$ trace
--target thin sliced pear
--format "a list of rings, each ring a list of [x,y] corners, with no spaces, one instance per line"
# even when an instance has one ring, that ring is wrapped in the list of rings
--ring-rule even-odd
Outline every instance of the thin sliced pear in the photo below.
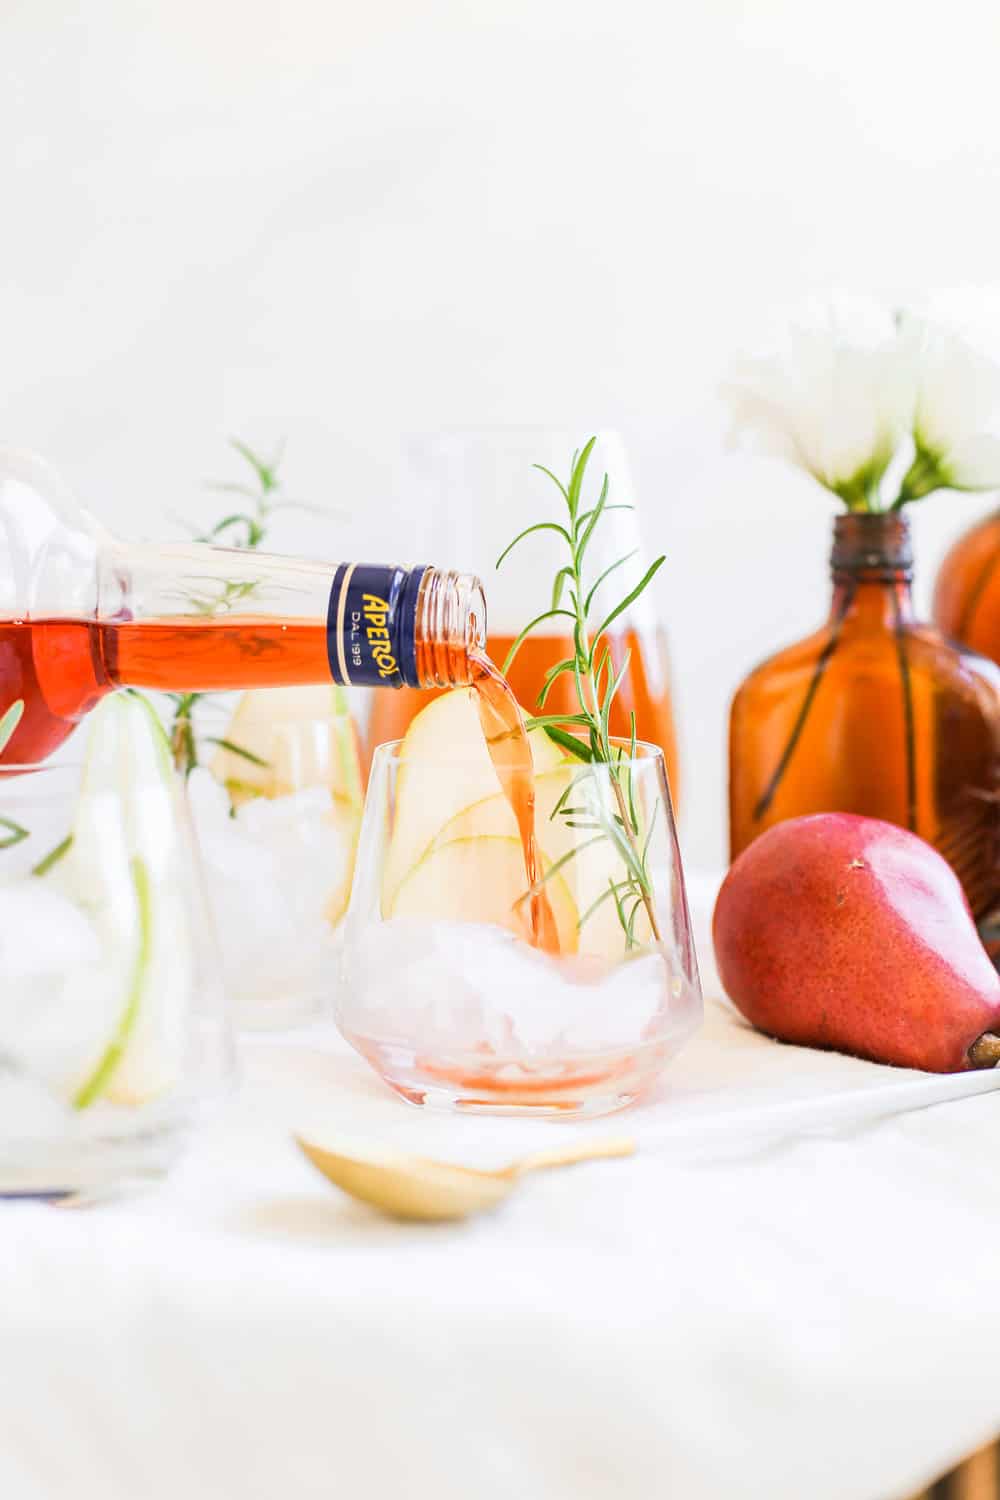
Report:
[[[484,739],[473,691],[459,688],[432,701],[412,721],[400,747],[394,822],[384,875],[383,906],[390,906],[401,882],[413,870],[445,824],[464,809],[498,793],[498,781]],[[562,764],[565,755],[540,729],[528,733],[536,776],[547,772]]]
[[[463,809],[445,824],[433,842],[433,847],[461,838],[484,836],[518,837],[518,830],[512,809],[502,793],[495,793]],[[540,845],[546,854],[551,853],[546,846],[546,837],[554,843],[553,832],[548,826],[552,812],[569,785],[575,768],[565,763],[554,770],[535,777],[535,811],[536,833]]]
[[[223,738],[238,749],[219,748],[211,763],[212,774],[227,787],[235,807],[255,796],[273,798],[318,786],[328,786],[332,794],[360,809],[363,799],[363,780],[357,735],[341,689],[333,685],[250,690],[240,698]]]
[[[627,872],[624,862],[612,842],[584,828],[574,828],[561,812],[555,811],[574,778],[586,775],[584,768],[575,762],[567,763],[536,778],[535,829],[546,867],[562,859],[558,874],[566,886],[580,915],[586,917],[578,935],[577,951],[614,960],[624,955],[626,939],[608,883],[624,881]],[[450,841],[481,837],[515,837],[517,832],[514,816],[505,798],[498,793],[462,810],[443,827],[431,847],[437,848]],[[642,945],[650,941],[651,930],[644,907],[637,912],[634,930],[635,940]],[[584,801],[586,794],[582,789],[579,800]]]
[[[530,933],[523,854],[518,838],[484,836],[460,839],[430,849],[401,884],[386,915],[395,918],[417,918],[429,921],[453,921],[494,925],[510,930],[526,940]],[[566,884],[557,872],[546,881],[545,887],[555,919],[562,953],[575,953],[577,944],[577,910]]]
[[[103,948],[100,990],[113,1001],[114,1026],[75,1079],[70,1100],[80,1110],[101,1100],[133,1107],[163,1093],[178,1080],[187,1043],[194,982],[191,970],[190,913],[181,883],[184,873],[176,851],[177,783],[165,734],[150,704],[138,695],[118,694],[105,701],[94,714],[70,849],[58,873],[93,919]],[[86,1004],[87,981],[81,976],[80,1004]]]
[[[324,914],[331,926],[337,926],[345,913],[349,902],[360,831],[361,810],[344,798],[334,796],[330,811],[325,816],[330,826],[334,828],[340,842],[342,859],[340,879],[330,892],[325,905]]]

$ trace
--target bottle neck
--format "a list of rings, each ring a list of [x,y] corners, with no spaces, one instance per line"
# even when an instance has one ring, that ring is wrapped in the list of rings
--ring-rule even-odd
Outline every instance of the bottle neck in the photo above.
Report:
[[[908,622],[914,618],[911,593],[913,565],[909,523],[906,517],[898,513],[884,514],[849,513],[836,517],[830,563],[833,585],[831,619],[843,622],[845,627],[874,628]]]
[[[473,679],[472,653],[485,651],[487,622],[486,602],[480,580],[473,575],[427,568],[421,581],[415,620],[415,664],[420,688],[438,688],[469,685]]]

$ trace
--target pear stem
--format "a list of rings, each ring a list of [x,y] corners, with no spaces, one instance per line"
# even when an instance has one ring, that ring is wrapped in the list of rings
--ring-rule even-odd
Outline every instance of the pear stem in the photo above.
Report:
[[[988,1068],[997,1066],[1000,1062],[1000,1036],[991,1032],[986,1032],[977,1039],[968,1050],[968,1058],[973,1068]]]

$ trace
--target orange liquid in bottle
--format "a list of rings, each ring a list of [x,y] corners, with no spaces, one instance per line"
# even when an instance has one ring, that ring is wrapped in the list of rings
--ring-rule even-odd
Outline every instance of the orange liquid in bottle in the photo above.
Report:
[[[22,719],[0,758],[0,762],[32,764],[46,758],[71,732],[82,717],[107,693],[122,685],[169,691],[221,690],[316,683],[329,680],[326,624],[291,618],[242,616],[231,620],[177,616],[135,621],[60,620],[0,621],[0,712],[16,700],[25,703]]]
[[[678,779],[677,748],[667,671],[665,647],[660,631],[649,637],[631,629],[606,637],[617,672],[627,651],[631,652],[628,672],[612,707],[610,719],[611,734],[627,739],[630,733],[630,713],[635,712],[637,737],[663,749],[673,801],[676,808]],[[572,654],[572,641],[566,637],[537,635],[524,642],[506,677],[516,701],[529,713],[534,709],[547,669]],[[412,720],[428,700],[427,692],[404,688],[397,691],[374,694],[367,739],[369,757],[377,744],[401,738]],[[545,704],[544,713],[571,713],[578,710],[574,678],[568,673],[557,681]],[[502,664],[512,643],[512,637],[491,636],[486,646],[491,660]]]

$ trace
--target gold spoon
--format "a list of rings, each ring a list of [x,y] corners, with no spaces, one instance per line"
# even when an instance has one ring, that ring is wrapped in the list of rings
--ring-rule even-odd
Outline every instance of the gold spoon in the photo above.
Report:
[[[582,1143],[530,1155],[496,1171],[479,1170],[404,1154],[387,1152],[360,1157],[332,1151],[298,1136],[294,1139],[309,1161],[332,1183],[350,1195],[395,1218],[428,1221],[457,1220],[498,1206],[525,1173],[597,1159],[632,1155],[636,1149],[634,1140],[616,1139]]]

